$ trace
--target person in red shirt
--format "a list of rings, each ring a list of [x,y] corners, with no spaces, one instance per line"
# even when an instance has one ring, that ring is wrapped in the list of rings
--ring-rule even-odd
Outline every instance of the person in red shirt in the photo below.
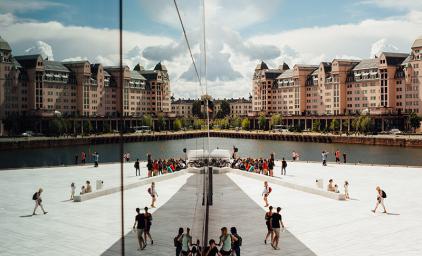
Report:
[[[268,175],[268,164],[267,160],[264,160],[263,165],[262,166],[264,175]]]
[[[81,163],[84,164],[85,164],[86,160],[86,154],[87,153],[83,152],[81,154]]]
[[[339,150],[337,149],[335,153],[335,155],[336,163],[340,164],[340,156],[341,154]]]

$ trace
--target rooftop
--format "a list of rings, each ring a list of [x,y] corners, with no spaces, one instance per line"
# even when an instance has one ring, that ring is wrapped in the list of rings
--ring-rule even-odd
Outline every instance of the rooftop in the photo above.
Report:
[[[360,70],[370,69],[374,69],[378,68],[379,63],[379,59],[378,58],[375,58],[371,59],[364,59],[359,62],[359,64],[358,64],[352,69],[353,71]]]

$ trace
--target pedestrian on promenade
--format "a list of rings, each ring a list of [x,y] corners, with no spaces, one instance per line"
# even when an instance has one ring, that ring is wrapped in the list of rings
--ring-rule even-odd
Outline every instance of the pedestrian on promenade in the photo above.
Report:
[[[81,153],[81,163],[84,164],[86,163],[86,154],[83,150]]]
[[[283,229],[284,229],[284,224],[282,220],[282,217],[280,213],[281,209],[281,207],[277,207],[277,213],[273,213],[272,216],[271,220],[273,232],[274,232],[274,237],[271,245],[275,250],[279,250],[280,248],[278,247],[280,236],[280,224]]]
[[[209,242],[209,247],[205,255],[206,256],[221,256],[221,255],[218,250],[217,245],[214,239],[210,239]]]
[[[263,207],[267,207],[269,206],[268,201],[268,197],[271,192],[272,192],[272,188],[270,187],[269,186],[267,181],[265,181],[264,184],[264,189],[262,193],[264,202],[265,202],[265,206]]]
[[[75,154],[75,165],[79,164],[78,163],[78,154]]]
[[[346,153],[343,152],[343,162],[346,163],[347,163],[347,157]]]
[[[187,228],[186,230],[186,234],[182,234],[182,235],[179,240],[180,241],[182,245],[182,249],[181,254],[183,256],[188,256],[190,252],[190,248],[192,245],[192,238],[190,234],[190,228]]]
[[[98,167],[99,163],[99,154],[96,152],[92,155],[94,159],[94,167]]]
[[[152,182],[150,188],[148,188],[148,192],[150,195],[152,200],[151,207],[153,208],[157,207],[155,205],[156,200],[158,196],[157,192],[155,188],[155,182]]]
[[[322,162],[323,166],[327,166],[327,159],[329,152],[324,151],[323,150],[321,154],[322,160]]]
[[[340,164],[341,160],[340,162],[340,158],[341,154],[339,150],[337,149],[335,153],[335,159],[337,164]]]
[[[272,217],[273,211],[272,213],[273,207],[271,206],[269,206],[269,211],[265,213],[265,218],[267,229],[267,233],[265,238],[264,243],[267,244],[267,240],[269,236],[272,239],[270,240],[272,243],[273,239],[273,230],[271,224],[272,226],[271,220],[272,222]]]
[[[133,229],[134,231],[136,226],[137,237],[139,245],[138,251],[141,250],[143,250],[146,246],[146,244],[143,238],[144,231],[145,225],[145,215],[140,213],[140,208],[136,208],[137,216],[136,214],[135,221],[133,227]]]
[[[32,198],[35,202],[35,205],[32,216],[33,215],[36,215],[36,210],[39,206],[41,208],[44,214],[45,214],[49,213],[45,211],[43,207],[42,202],[41,194],[43,191],[42,187],[41,189],[40,187],[38,191],[34,193]]]
[[[71,193],[70,200],[73,200],[74,198],[76,187],[74,183],[72,181],[71,186]]]
[[[231,227],[230,231],[231,235],[237,239],[237,240],[232,242],[232,252],[234,252],[236,256],[240,256],[240,248],[242,245],[242,237],[239,235],[238,235],[236,227]]]
[[[230,256],[232,251],[231,249],[232,247],[232,241],[237,241],[237,238],[228,233],[228,231],[226,227],[222,227],[221,230],[220,241],[218,245],[221,246],[220,250],[220,254],[223,256]]]
[[[152,177],[153,165],[153,161],[154,160],[150,159],[150,155],[148,155],[147,166],[148,173],[148,177]]]
[[[181,239],[184,232],[184,230],[181,226],[178,231],[178,235],[174,238],[174,245],[176,248],[176,256],[180,256],[182,249],[182,244]]]
[[[350,199],[349,192],[349,183],[350,182],[346,181],[344,183],[344,189],[345,197],[346,199]]]
[[[262,167],[264,176],[265,175],[269,175],[268,164],[267,160],[263,160]]]
[[[139,159],[137,159],[134,165],[135,170],[136,174],[136,176],[138,176],[138,172],[140,177],[140,166]]]
[[[274,166],[275,164],[273,159],[270,159],[268,164],[269,174],[272,178],[273,176],[273,172]]]
[[[294,150],[292,153],[292,160],[295,161],[296,161],[297,157],[297,154]]]
[[[287,162],[284,157],[282,160],[282,162],[281,175],[286,175]]]
[[[375,208],[375,209],[371,211],[375,213],[379,205],[381,205],[382,206],[384,210],[383,213],[387,213],[384,203],[384,199],[388,197],[387,196],[384,190],[383,190],[378,186],[376,187],[377,195],[377,200]]]
[[[131,156],[129,152],[127,153],[126,154],[126,162],[130,162],[130,158]]]
[[[90,185],[90,181],[86,181],[86,184],[85,193],[89,193],[92,192],[92,186]]]
[[[144,236],[145,244],[147,244],[148,237],[151,241],[151,245],[153,245],[153,240],[150,233],[150,229],[152,224],[152,214],[148,212],[148,207],[145,207],[144,210],[145,211],[144,216],[145,221]]]

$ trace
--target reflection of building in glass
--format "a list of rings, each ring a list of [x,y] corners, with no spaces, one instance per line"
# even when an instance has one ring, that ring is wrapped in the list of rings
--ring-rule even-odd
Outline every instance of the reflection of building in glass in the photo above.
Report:
[[[139,116],[143,114],[156,115],[160,113],[168,114],[171,110],[170,101],[170,87],[168,74],[164,65],[158,63],[153,70],[146,70],[139,65],[132,71],[125,65],[123,71],[123,87],[121,83],[119,67],[105,67],[101,64],[92,64],[87,61],[60,62],[43,59],[41,55],[12,56],[12,51],[8,43],[0,37],[0,118],[15,114],[24,114],[49,115],[59,112],[64,116],[106,116],[117,117],[123,108],[123,116]]]
[[[267,114],[278,113],[285,115],[337,115],[369,112],[374,113],[409,112],[422,113],[422,92],[421,88],[422,72],[422,38],[418,38],[412,46],[410,54],[384,52],[372,59],[356,60],[335,59],[331,62],[323,62],[318,65],[302,65],[296,64],[291,70],[285,63],[276,69],[271,69],[263,62],[256,67],[253,79],[252,92],[253,112],[263,112]]]

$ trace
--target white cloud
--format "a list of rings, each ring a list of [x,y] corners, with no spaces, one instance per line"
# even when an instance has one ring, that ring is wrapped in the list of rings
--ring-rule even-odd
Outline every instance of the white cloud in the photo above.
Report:
[[[50,60],[54,60],[53,55],[53,50],[51,46],[47,43],[43,41],[37,41],[35,45],[25,50],[25,53],[28,54],[41,54],[43,58],[47,58]]]
[[[368,57],[372,58],[376,56],[379,56],[381,52],[394,52],[400,50],[396,46],[387,42],[387,39],[383,38],[373,43],[371,47],[370,56]]]
[[[363,1],[360,3],[367,4],[372,4],[376,5],[380,7],[389,8],[411,10],[419,9],[419,11],[422,7],[422,1],[418,0],[398,0],[400,1],[394,0],[365,0],[367,1]]]
[[[63,59],[60,61],[66,62],[75,61],[79,61],[88,60],[88,58],[87,57],[75,56],[77,57],[72,57]]]

